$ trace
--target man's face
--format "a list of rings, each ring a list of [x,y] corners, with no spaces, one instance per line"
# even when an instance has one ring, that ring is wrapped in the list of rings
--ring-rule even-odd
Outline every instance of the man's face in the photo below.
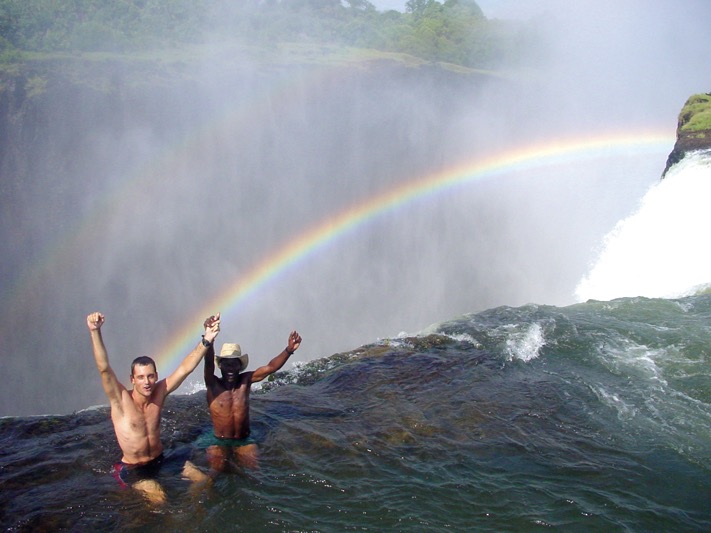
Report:
[[[236,358],[224,358],[219,360],[218,365],[222,373],[223,377],[229,381],[235,380],[241,371],[242,365],[240,360]]]
[[[131,382],[134,389],[140,394],[147,397],[151,395],[158,378],[157,373],[153,365],[140,365],[136,364],[131,377]]]

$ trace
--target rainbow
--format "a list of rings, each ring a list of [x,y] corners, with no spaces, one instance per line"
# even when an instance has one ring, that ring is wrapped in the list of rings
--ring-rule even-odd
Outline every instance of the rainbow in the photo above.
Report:
[[[67,222],[67,228],[63,233],[64,237],[56,239],[41,252],[32,269],[28,269],[15,279],[0,286],[0,296],[3,302],[0,319],[6,320],[5,313],[13,313],[13,301],[27,299],[27,288],[32,286],[59,265],[71,265],[80,252],[102,234],[100,225],[92,222],[98,220],[105,220],[106,214],[125,209],[140,188],[149,180],[171,175],[174,168],[179,168],[183,159],[201,151],[206,140],[218,136],[239,124],[253,123],[268,109],[288,109],[291,100],[288,96],[296,81],[286,76],[273,85],[271,89],[254,98],[237,102],[206,119],[204,123],[163,151],[119,178],[95,201],[90,211]],[[316,68],[300,79],[305,91],[340,75],[340,70],[336,68]]]
[[[621,156],[668,153],[676,138],[668,132],[640,131],[632,133],[608,133],[591,138],[554,140],[502,152],[483,159],[458,165],[440,172],[406,182],[367,199],[323,220],[300,234],[286,244],[281,244],[244,273],[228,283],[217,295],[198,310],[176,331],[162,342],[162,348],[154,351],[158,367],[164,373],[171,373],[195,344],[201,332],[200,327],[204,318],[219,310],[225,317],[267,285],[275,282],[282,276],[330,244],[383,215],[411,205],[417,200],[435,195],[482,180],[543,167]]]

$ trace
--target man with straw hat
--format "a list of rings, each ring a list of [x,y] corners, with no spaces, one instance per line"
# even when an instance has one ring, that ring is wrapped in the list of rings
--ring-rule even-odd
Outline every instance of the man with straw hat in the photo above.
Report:
[[[289,334],[287,346],[267,364],[252,371],[246,371],[249,360],[248,354],[243,353],[239,344],[225,343],[220,351],[220,355],[213,358],[214,348],[210,348],[204,359],[204,376],[213,428],[212,435],[203,435],[198,444],[207,448],[208,460],[213,471],[220,472],[226,469],[228,459],[234,456],[238,464],[253,468],[257,466],[257,445],[250,437],[249,397],[252,384],[263,380],[280,369],[299,347],[302,340],[296,330]],[[214,375],[215,365],[221,370],[222,378]]]

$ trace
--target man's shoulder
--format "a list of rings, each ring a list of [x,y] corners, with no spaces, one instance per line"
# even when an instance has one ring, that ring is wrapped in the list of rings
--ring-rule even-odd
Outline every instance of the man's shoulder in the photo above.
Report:
[[[167,377],[157,381],[153,391],[152,395],[159,395],[164,398],[168,393]]]
[[[217,377],[208,384],[206,382],[206,388],[208,395],[208,399],[212,398],[213,399],[227,392],[227,388],[224,385],[221,378]]]
[[[254,371],[245,371],[240,374],[240,383],[242,384],[251,385],[253,380]]]

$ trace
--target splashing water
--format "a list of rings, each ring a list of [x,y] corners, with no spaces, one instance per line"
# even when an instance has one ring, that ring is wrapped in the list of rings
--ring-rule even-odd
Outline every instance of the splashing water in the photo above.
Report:
[[[545,339],[543,329],[540,324],[535,323],[530,325],[522,332],[514,334],[506,341],[506,350],[509,356],[510,360],[517,359],[527,362],[538,357],[540,350],[545,344]]]
[[[150,512],[136,491],[122,489],[111,474],[111,466],[120,455],[106,406],[62,416],[0,418],[0,500],[3,504],[0,525],[4,531],[216,531],[228,523],[243,531],[538,531],[543,526],[562,531],[710,531],[711,451],[711,367],[709,361],[711,294],[676,300],[636,298],[559,307],[540,305],[497,308],[431,326],[426,334],[388,339],[279,372],[251,397],[251,425],[261,453],[259,470],[237,468],[219,475],[207,490],[195,492],[178,473],[188,453],[198,468],[207,469],[207,452],[198,442],[211,427],[204,392],[172,395],[167,401],[161,430],[166,448],[166,466],[158,476],[170,499],[159,512]]]
[[[651,188],[644,197],[637,212],[620,222],[605,238],[602,252],[590,272],[577,286],[575,293],[580,302],[590,299],[605,300],[628,296],[663,297],[677,297],[691,294],[711,281],[711,251],[706,244],[708,229],[711,225],[711,212],[708,208],[708,199],[711,195],[711,150],[689,154],[669,172],[663,180]]]

